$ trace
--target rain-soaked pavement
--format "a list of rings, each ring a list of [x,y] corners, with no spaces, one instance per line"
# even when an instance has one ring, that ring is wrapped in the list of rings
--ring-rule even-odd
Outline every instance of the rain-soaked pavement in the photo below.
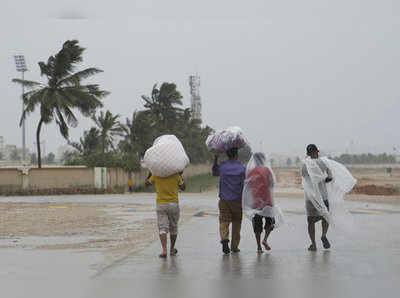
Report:
[[[159,259],[160,246],[158,242],[153,243],[149,248],[135,255],[128,256],[93,276],[87,276],[84,267],[91,255],[70,254],[67,258],[78,260],[64,267],[60,264],[58,277],[54,268],[58,266],[53,263],[56,259],[49,256],[48,261],[53,265],[43,263],[41,268],[48,268],[52,275],[47,277],[49,281],[44,289],[40,286],[43,276],[10,280],[24,282],[25,288],[31,286],[37,290],[28,293],[18,286],[7,297],[203,297],[383,297],[399,297],[400,288],[400,206],[384,205],[349,201],[347,205],[352,211],[356,226],[351,232],[332,229],[328,235],[332,245],[331,250],[323,250],[321,242],[317,252],[309,252],[305,249],[309,244],[306,229],[306,221],[303,211],[304,200],[294,199],[278,199],[281,207],[287,215],[287,225],[273,232],[270,239],[272,251],[261,255],[257,254],[250,222],[244,218],[242,232],[241,253],[223,256],[218,241],[218,220],[216,209],[216,200],[212,196],[186,195],[181,200],[182,204],[196,205],[201,212],[181,228],[177,246],[180,255],[163,260]],[[127,197],[122,196],[109,199],[100,196],[93,199],[102,203],[124,201]],[[6,275],[1,274],[2,282],[9,280]],[[146,196],[137,200],[139,202],[151,198]],[[8,289],[13,283],[7,283]],[[62,198],[67,201],[73,198]],[[317,231],[319,236],[320,226]]]

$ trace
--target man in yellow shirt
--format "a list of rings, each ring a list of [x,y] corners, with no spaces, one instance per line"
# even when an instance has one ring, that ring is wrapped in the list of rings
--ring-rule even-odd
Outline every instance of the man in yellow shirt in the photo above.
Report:
[[[178,224],[180,213],[178,195],[178,188],[184,191],[186,188],[182,177],[182,173],[178,173],[171,176],[163,178],[151,174],[146,181],[147,186],[155,184],[157,195],[157,217],[160,239],[163,251],[159,258],[167,258],[167,234],[169,233],[171,242],[170,251],[170,255],[174,257],[177,253],[177,249],[175,247],[178,231]]]

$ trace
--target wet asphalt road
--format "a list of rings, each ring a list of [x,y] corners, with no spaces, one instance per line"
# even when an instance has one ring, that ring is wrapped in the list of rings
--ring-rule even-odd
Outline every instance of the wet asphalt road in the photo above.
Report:
[[[295,295],[297,297],[365,297],[400,297],[400,213],[397,207],[386,205],[374,205],[362,203],[349,202],[348,205],[352,211],[355,224],[353,231],[331,230],[328,236],[332,244],[331,250],[324,250],[319,240],[317,252],[310,252],[306,250],[309,244],[306,222],[302,200],[288,200],[280,199],[281,207],[287,214],[287,225],[271,234],[270,243],[272,251],[261,255],[257,254],[251,224],[247,219],[243,221],[242,230],[241,253],[226,256],[222,255],[219,242],[217,213],[215,209],[201,213],[182,228],[178,242],[179,256],[161,260],[157,257],[160,252],[160,244],[156,243],[138,255],[128,257],[95,277],[97,282],[128,281],[144,280],[151,284],[170,283],[178,286],[171,292],[171,296],[182,294],[176,290],[184,285],[187,290],[199,283],[204,284],[199,291],[190,291],[192,295],[202,297],[213,296],[219,293],[223,296],[240,295],[240,290],[254,284],[252,294],[265,297],[264,287],[279,296]],[[145,296],[150,295],[158,287],[154,285],[146,289],[139,286]],[[231,283],[236,290],[230,293],[230,287],[220,286]],[[318,225],[317,232],[317,240],[320,236],[321,229]],[[160,291],[165,294],[170,291]]]
[[[20,285],[22,281],[26,288],[30,286],[37,289],[29,295],[19,286],[14,286],[15,292],[22,295],[8,295],[8,297],[205,297],[376,297],[400,297],[400,206],[383,205],[348,201],[347,205],[352,211],[356,226],[352,231],[332,230],[327,234],[332,244],[331,250],[324,250],[319,240],[317,252],[309,252],[305,249],[309,246],[304,209],[304,201],[297,199],[278,199],[280,205],[287,215],[287,225],[273,232],[270,238],[271,251],[258,256],[250,221],[243,219],[242,232],[241,253],[228,256],[222,256],[218,233],[218,221],[215,198],[195,195],[185,195],[180,203],[198,207],[199,214],[181,228],[177,246],[180,255],[164,260],[159,259],[160,247],[159,241],[154,243],[144,251],[132,256],[128,256],[94,276],[83,277],[73,271],[74,266],[68,266],[68,271],[58,276],[51,270],[48,277],[49,282],[43,287],[44,275],[38,279],[31,278],[20,280],[17,275],[13,282]],[[116,203],[132,202],[132,198],[125,196],[104,197],[98,196],[91,202]],[[63,197],[61,201],[88,202],[90,198]],[[147,196],[135,199],[138,203],[147,201],[152,197]],[[318,239],[322,228],[318,225],[317,234]],[[12,283],[7,282],[5,289],[11,288]],[[3,275],[2,283],[8,279]],[[77,265],[76,270],[83,270]]]

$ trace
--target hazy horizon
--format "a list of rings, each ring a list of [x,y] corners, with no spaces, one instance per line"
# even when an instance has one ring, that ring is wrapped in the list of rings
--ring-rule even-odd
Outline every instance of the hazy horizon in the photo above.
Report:
[[[266,1],[256,0],[243,2],[227,1],[158,1],[154,0],[101,2],[90,0],[85,2],[74,0],[56,2],[48,0],[15,2],[7,0],[0,14],[3,41],[0,64],[0,93],[5,104],[2,110],[0,136],[4,136],[6,143],[21,146],[21,133],[18,125],[21,112],[20,87],[12,83],[10,79],[21,76],[15,69],[13,54],[25,54],[29,70],[25,75],[25,79],[45,81],[40,77],[37,63],[58,52],[66,39],[78,39],[85,50],[83,67],[95,66],[105,71],[92,80],[111,93],[104,101],[104,109],[120,115],[123,123],[135,110],[143,108],[141,95],[148,95],[155,83],[174,82],[182,94],[185,107],[190,107],[188,76],[197,73],[201,78],[200,90],[203,106],[203,123],[217,129],[233,125],[242,127],[255,150],[302,155],[307,143],[316,143],[324,152],[382,152],[393,153],[394,146],[400,148],[399,116],[400,106],[400,90],[398,81],[400,76],[400,45],[398,38],[400,31],[400,4],[396,1],[341,0],[333,2],[321,0],[291,1]],[[46,152],[56,152],[57,147],[66,143],[53,123],[43,128],[41,135],[46,142]],[[38,112],[27,119],[27,146],[32,150],[38,119]],[[70,129],[71,140],[77,141],[84,131],[93,125],[92,120],[80,117],[79,127]]]

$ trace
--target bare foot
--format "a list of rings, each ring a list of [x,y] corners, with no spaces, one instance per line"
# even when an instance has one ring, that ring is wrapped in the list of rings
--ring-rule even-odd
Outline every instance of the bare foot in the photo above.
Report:
[[[178,251],[175,247],[174,249],[170,251],[170,255],[172,256],[176,256],[178,252]]]
[[[310,245],[311,246],[307,249],[310,251],[317,251],[317,249],[316,245],[312,245],[314,244]]]
[[[271,248],[267,243],[264,239],[264,241],[262,243],[267,251],[271,250]]]

